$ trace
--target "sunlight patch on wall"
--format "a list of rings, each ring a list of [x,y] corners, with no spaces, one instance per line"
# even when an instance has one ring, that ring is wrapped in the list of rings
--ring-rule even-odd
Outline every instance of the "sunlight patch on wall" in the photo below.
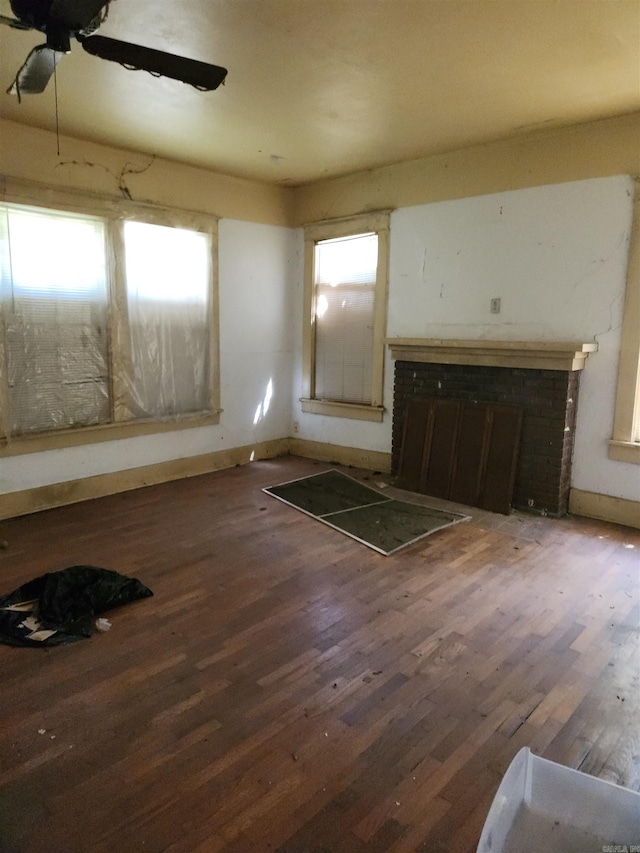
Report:
[[[270,378],[266,388],[264,398],[258,405],[255,412],[253,422],[255,427],[267,414],[269,410],[273,396],[273,380]]]

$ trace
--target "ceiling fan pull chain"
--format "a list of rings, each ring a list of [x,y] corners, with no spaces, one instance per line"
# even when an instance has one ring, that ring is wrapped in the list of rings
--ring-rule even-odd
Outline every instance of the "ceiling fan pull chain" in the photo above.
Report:
[[[60,144],[59,121],[58,96],[57,77],[57,69],[55,60],[53,64],[54,88],[55,109],[56,127],[57,155],[59,159],[60,156]]]

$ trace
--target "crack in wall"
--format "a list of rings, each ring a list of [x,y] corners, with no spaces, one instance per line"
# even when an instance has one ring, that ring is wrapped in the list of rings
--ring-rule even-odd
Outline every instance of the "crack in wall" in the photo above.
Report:
[[[121,195],[128,200],[133,200],[132,193],[127,183],[127,176],[132,175],[139,175],[148,171],[155,161],[156,156],[152,155],[149,161],[144,165],[137,167],[130,161],[125,163],[119,172],[115,172],[110,168],[101,163],[97,163],[86,160],[64,160],[56,164],[55,169],[64,166],[80,166],[101,169],[113,178]]]

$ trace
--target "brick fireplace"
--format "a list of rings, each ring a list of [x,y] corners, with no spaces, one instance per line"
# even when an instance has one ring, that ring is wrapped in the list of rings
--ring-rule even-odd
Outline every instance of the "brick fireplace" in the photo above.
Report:
[[[594,344],[555,342],[461,341],[421,339],[389,339],[395,366],[393,420],[392,471],[397,474],[405,408],[408,400],[419,398],[444,398],[482,403],[497,403],[519,407],[524,415],[512,505],[519,509],[560,518],[567,513],[580,375],[588,354],[598,347]]]

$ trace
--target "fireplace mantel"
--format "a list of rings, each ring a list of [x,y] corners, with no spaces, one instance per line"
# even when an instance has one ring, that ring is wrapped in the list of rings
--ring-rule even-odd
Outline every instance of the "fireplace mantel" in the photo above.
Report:
[[[589,353],[597,351],[598,346],[596,342],[550,341],[514,341],[467,339],[387,338],[386,343],[390,346],[392,358],[401,361],[498,367],[569,371],[581,370],[584,366]]]

